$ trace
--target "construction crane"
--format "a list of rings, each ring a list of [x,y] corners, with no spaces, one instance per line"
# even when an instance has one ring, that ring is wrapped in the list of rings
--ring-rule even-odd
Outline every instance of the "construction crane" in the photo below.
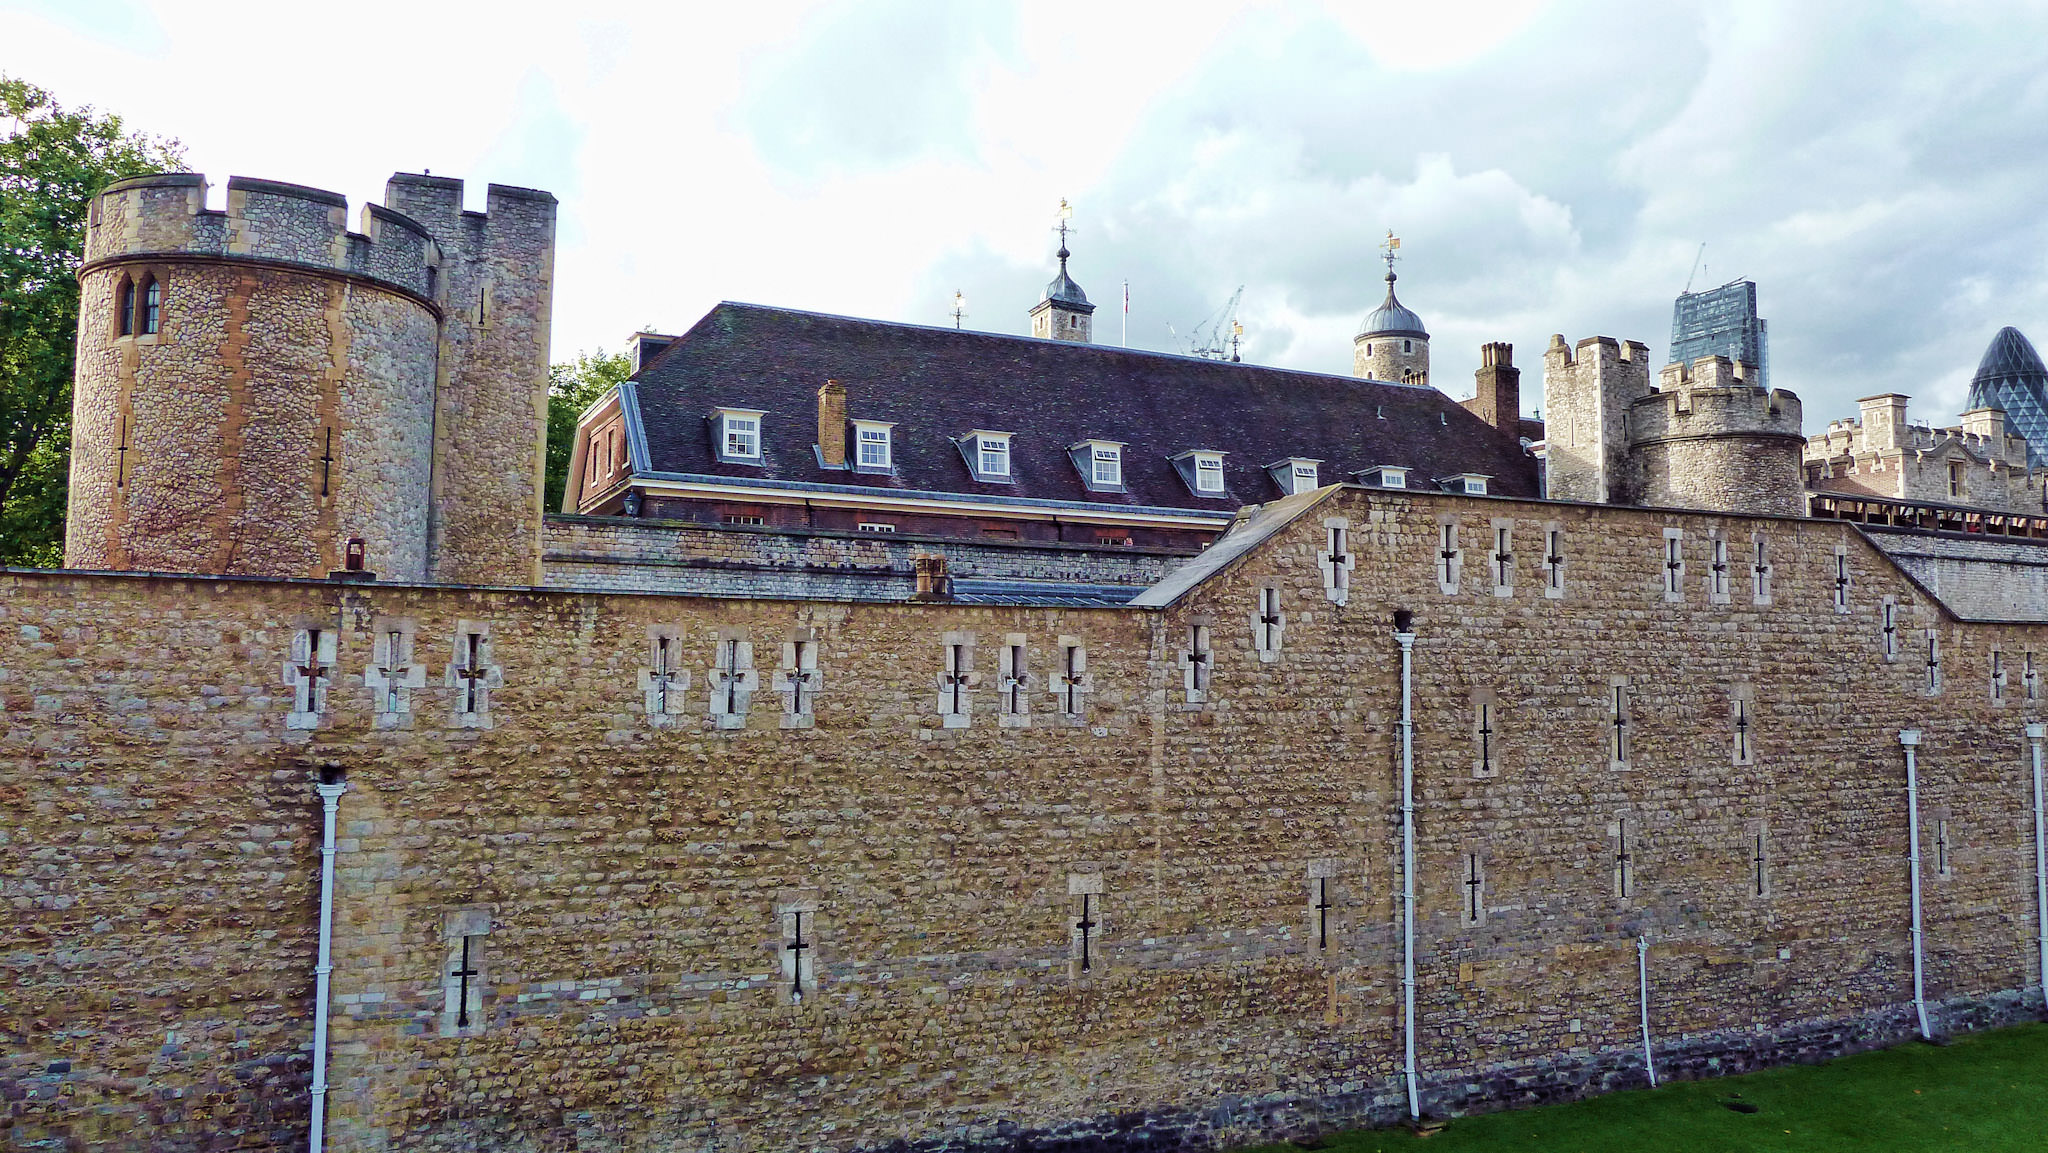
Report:
[[[1704,254],[1706,242],[1702,242],[1693,267],[1681,295],[1689,294],[1693,283],[1700,269]]]
[[[1245,288],[1241,285],[1221,308],[1207,317],[1192,330],[1184,341],[1169,322],[1168,329],[1175,342],[1186,355],[1218,360],[1234,361],[1238,359],[1237,349],[1243,330],[1236,320],[1236,312]]]

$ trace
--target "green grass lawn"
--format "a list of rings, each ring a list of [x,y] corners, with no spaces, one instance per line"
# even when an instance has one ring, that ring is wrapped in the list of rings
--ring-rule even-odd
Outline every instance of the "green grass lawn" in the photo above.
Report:
[[[1811,1066],[1795,1066],[1706,1081],[1669,1082],[1657,1089],[1622,1092],[1574,1103],[1456,1119],[1442,1133],[1418,1139],[1403,1129],[1354,1131],[1331,1139],[1321,1147],[1336,1153],[1445,1153],[1539,1150],[1549,1153],[1752,1153],[1814,1153],[1828,1151],[2048,1151],[2048,1025],[2031,1024],[1959,1037],[1943,1048],[1916,1042]],[[1759,1107],[1751,1115],[1724,1108],[1723,1101],[1740,1101]],[[1297,1148],[1284,1144],[1262,1148],[1275,1151]]]

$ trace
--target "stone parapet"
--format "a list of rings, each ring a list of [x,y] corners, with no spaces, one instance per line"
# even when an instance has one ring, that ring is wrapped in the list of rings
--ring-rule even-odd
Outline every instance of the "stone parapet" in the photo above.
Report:
[[[546,517],[544,529],[544,582],[548,587],[734,596],[794,596],[836,600],[908,600],[914,591],[915,555],[923,551],[945,554],[953,577],[1144,587],[1155,583],[1186,560],[1185,553],[1106,546],[985,543],[914,535],[703,527],[681,522],[562,515]]]
[[[173,256],[231,258],[252,262],[270,261],[354,276],[429,302],[436,294],[429,269],[439,262],[433,239],[423,225],[400,212],[382,206],[364,205],[357,231],[347,229],[347,199],[337,193],[286,183],[241,177],[229,178],[225,211],[206,209],[207,183],[203,174],[179,173],[134,178],[112,184],[95,199],[89,218],[85,249],[86,268],[117,259]]]

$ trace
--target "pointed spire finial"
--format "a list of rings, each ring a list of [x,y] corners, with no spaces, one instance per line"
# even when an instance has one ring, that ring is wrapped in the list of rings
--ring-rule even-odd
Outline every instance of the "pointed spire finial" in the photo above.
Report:
[[[1387,269],[1386,280],[1391,284],[1396,278],[1394,270],[1394,264],[1398,258],[1397,253],[1401,245],[1401,240],[1389,229],[1384,240],[1380,246]]]
[[[1071,228],[1070,222],[1073,214],[1072,208],[1067,198],[1061,198],[1058,210],[1058,229],[1060,236],[1060,247],[1057,255],[1061,263],[1062,274],[1064,273],[1066,262],[1070,255],[1067,245],[1067,236]]]

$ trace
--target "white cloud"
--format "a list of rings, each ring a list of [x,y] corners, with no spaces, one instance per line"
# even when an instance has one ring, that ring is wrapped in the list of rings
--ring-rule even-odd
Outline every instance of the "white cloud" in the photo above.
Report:
[[[1405,237],[1401,296],[1433,326],[1437,380],[1456,393],[1484,339],[1519,344],[1533,408],[1540,350],[1551,332],[1644,339],[1661,351],[1672,299],[1705,239],[1708,283],[1750,274],[1772,325],[1774,381],[1801,392],[1816,426],[1871,391],[1915,392],[1920,415],[1947,416],[1991,333],[2011,322],[2048,341],[2048,221],[2037,209],[2048,162],[2048,12],[2024,3],[1984,5],[1516,0],[1447,4],[1226,0],[1058,13],[1021,3],[933,9],[904,0],[715,5],[361,2],[342,10],[231,0],[35,0],[0,12],[7,71],[186,142],[194,167],[326,186],[365,200],[394,168],[466,176],[477,208],[487,181],[546,187],[563,198],[556,352],[616,343],[641,323],[680,328],[722,297],[941,324],[959,288],[977,326],[1016,332],[1052,269],[1051,209],[1062,195],[1077,202],[1074,272],[1099,303],[1098,333],[1117,339],[1122,280],[1133,282],[1132,343],[1161,348],[1243,285],[1249,358],[1345,372],[1352,326],[1382,292],[1373,249],[1389,227]]]

